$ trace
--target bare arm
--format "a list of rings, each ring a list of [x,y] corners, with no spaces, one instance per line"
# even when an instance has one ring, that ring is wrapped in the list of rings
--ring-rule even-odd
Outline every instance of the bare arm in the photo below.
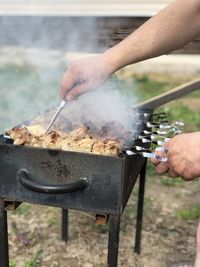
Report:
[[[178,0],[150,19],[123,41],[105,53],[109,61],[113,63],[114,70],[116,70],[127,65],[165,54],[180,48],[192,40],[200,34],[200,0]]]
[[[120,43],[102,54],[98,56],[76,61],[71,65],[65,74],[61,86],[61,96],[63,99],[66,95],[68,100],[75,98],[79,95],[98,87],[111,75],[116,71],[125,66],[131,64],[168,53],[183,46],[200,34],[200,0],[178,0],[150,19],[133,33]]]
[[[182,47],[193,39],[200,34],[200,0],[177,0],[167,8],[163,10],[155,16],[150,19],[145,23],[137,30],[119,44],[106,52],[106,55],[109,59],[113,63],[116,70],[126,65],[130,64],[147,59],[165,54]],[[113,55],[116,58],[113,61]]]

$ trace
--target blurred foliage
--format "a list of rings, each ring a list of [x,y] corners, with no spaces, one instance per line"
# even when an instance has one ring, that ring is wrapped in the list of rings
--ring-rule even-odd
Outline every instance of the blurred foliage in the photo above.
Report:
[[[166,79],[162,80],[163,79],[155,79],[151,78],[146,75],[142,76],[138,76],[129,77],[125,79],[120,79],[119,84],[119,89],[124,91],[122,92],[129,97],[137,97],[138,101],[142,101],[158,95],[165,92],[166,91],[173,88],[179,84],[178,82],[174,82],[170,81],[166,82]]]
[[[31,257],[31,259],[27,260],[24,265],[24,267],[35,267],[39,266],[39,257],[41,252],[37,252],[36,254]]]
[[[38,267],[39,265],[39,257],[41,253],[42,252],[37,252],[36,254],[31,257],[31,258],[26,261],[25,262],[23,267]],[[17,263],[14,261],[10,261],[9,266],[10,267],[17,267]]]
[[[190,209],[181,210],[178,212],[177,213],[177,217],[181,218],[185,220],[194,219],[200,218],[200,204],[197,204],[197,205]]]
[[[171,187],[183,185],[185,182],[180,178],[174,178],[166,177],[162,177],[161,181],[163,185],[165,185]]]
[[[16,267],[16,262],[14,261],[10,261],[9,266],[10,267]]]
[[[15,213],[19,214],[20,215],[28,215],[29,213],[29,211],[31,207],[31,205],[26,203],[22,203],[16,210]]]

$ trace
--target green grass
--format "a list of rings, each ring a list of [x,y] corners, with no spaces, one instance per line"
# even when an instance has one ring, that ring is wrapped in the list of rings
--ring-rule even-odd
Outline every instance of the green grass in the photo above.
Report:
[[[47,219],[48,226],[50,227],[57,224],[58,223],[56,219],[55,218],[51,218],[51,217]]]
[[[28,215],[30,211],[31,205],[26,203],[21,204],[18,208],[17,208],[15,212],[20,215]]]
[[[152,79],[145,75],[142,77],[137,78],[133,77],[126,80],[122,80],[120,85],[123,89],[124,94],[128,95],[130,97],[137,96],[139,102],[163,93],[175,87],[179,84],[178,82],[170,81],[169,82]],[[191,110],[185,103],[181,103],[181,99],[172,102],[162,107],[157,109],[156,111],[163,111],[167,112],[167,116],[169,119],[169,121],[182,120],[190,131],[196,131],[200,130],[200,112]],[[191,98],[200,98],[200,89],[188,95]],[[187,96],[185,97],[187,100]]]
[[[138,189],[134,188],[132,193],[131,196],[131,206],[130,204],[128,205],[127,206],[124,213],[125,218],[129,221],[131,221],[135,219],[137,215],[138,193]],[[153,205],[153,203],[151,199],[146,196],[145,195],[144,202],[144,209],[143,211],[145,216],[149,214],[151,212]]]
[[[170,103],[170,104],[162,108],[159,108],[158,111],[165,111],[167,114],[168,119],[169,117],[169,121],[174,121],[179,120],[184,122],[185,124],[185,129],[189,131],[199,131],[200,129],[200,112],[191,110],[190,108],[183,104],[179,100],[178,105],[174,102],[175,103]]]
[[[31,257],[31,258],[26,261],[25,262],[23,267],[38,267],[39,265],[40,260],[39,259],[41,252],[37,252],[36,254]],[[17,267],[17,263],[15,261],[11,261],[9,264],[9,267]]]
[[[184,182],[181,178],[171,178],[165,177],[161,179],[161,183],[166,186],[173,187],[177,186],[181,186],[185,183]]]
[[[185,220],[195,219],[200,218],[200,204],[197,204],[196,206],[190,209],[187,209],[181,210],[178,212],[177,213],[177,217],[181,218]]]
[[[35,267],[39,266],[39,257],[41,252],[37,252],[37,253],[30,258],[30,259],[25,262],[24,267]]]
[[[10,261],[9,266],[10,267],[16,267],[16,262],[14,261]]]
[[[158,173],[156,173],[154,165],[150,162],[148,160],[147,167],[147,173],[148,175],[153,177],[158,175],[156,174]]]
[[[171,89],[177,85],[177,83],[171,82],[162,81],[149,78],[147,75],[145,75],[141,77],[135,77],[129,78],[125,80],[120,80],[119,88],[122,88],[123,92],[123,94],[127,95],[129,97],[134,97],[136,96],[139,101],[142,101],[163,93],[169,89]]]

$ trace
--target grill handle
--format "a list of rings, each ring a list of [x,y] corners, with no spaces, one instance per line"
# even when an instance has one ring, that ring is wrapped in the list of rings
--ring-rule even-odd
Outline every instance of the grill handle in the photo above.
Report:
[[[75,192],[81,190],[85,188],[89,185],[89,180],[86,178],[80,178],[76,181],[72,183],[64,184],[53,184],[51,185],[38,183],[38,182],[33,180],[30,176],[29,172],[25,169],[20,169],[17,174],[17,178],[18,178],[21,185],[30,190],[33,191],[41,193],[52,194],[59,194]]]

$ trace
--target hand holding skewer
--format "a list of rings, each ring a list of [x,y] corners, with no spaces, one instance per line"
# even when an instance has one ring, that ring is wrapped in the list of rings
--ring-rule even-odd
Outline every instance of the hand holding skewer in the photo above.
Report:
[[[168,173],[172,177],[176,177],[180,176],[185,180],[192,180],[200,176],[200,132],[194,132],[196,133],[191,133],[178,135],[174,137],[168,142],[164,146],[167,152],[168,161],[164,163],[154,159],[151,160],[155,166],[158,174],[163,174]],[[163,156],[163,152],[156,152],[158,155]]]

